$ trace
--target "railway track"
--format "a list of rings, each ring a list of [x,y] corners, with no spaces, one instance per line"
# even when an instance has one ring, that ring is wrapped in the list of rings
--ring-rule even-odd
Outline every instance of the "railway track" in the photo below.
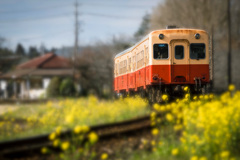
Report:
[[[10,159],[23,158],[32,157],[37,155],[41,155],[41,151],[40,153],[42,147],[46,147],[53,148],[52,143],[49,139],[49,134],[44,134],[46,135],[43,135],[32,137],[15,140],[10,141],[0,142],[0,159]],[[151,128],[150,116],[146,116],[139,118],[110,124],[99,125],[90,127],[90,131],[93,131],[97,133],[100,142],[101,141],[106,140],[112,138],[122,136],[126,136],[130,134],[149,129]],[[60,138],[66,140],[70,138],[73,134],[73,130],[66,130],[68,131],[61,132]]]

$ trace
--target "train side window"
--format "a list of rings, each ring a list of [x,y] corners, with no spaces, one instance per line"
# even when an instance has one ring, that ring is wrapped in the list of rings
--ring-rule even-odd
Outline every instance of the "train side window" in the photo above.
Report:
[[[176,45],[178,46],[175,46],[175,59],[183,59],[184,57],[184,46],[180,45]]]
[[[190,45],[190,58],[193,59],[198,59],[196,60],[201,59],[205,59],[206,54],[205,45],[204,43],[193,43],[191,44]]]
[[[128,70],[131,71],[131,58],[129,58],[128,61]]]
[[[146,47],[146,62],[147,60],[146,65],[149,64],[149,54],[148,56],[149,52],[148,47]]]
[[[168,50],[168,44],[154,44],[153,48],[154,46],[154,59],[168,59],[169,55]]]

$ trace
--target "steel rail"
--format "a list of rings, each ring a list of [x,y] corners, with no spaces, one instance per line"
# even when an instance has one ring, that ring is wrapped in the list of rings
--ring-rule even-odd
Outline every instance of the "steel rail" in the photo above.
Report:
[[[27,157],[35,155],[39,155],[42,147],[49,147],[54,149],[52,145],[52,143],[49,139],[49,134],[45,134],[43,135],[35,136],[31,137],[13,140],[0,142],[0,159],[3,158],[11,158]],[[142,130],[151,128],[151,125],[150,116],[146,116],[129,120],[114,123],[98,125],[90,127],[90,131],[93,131],[97,133],[99,140],[99,141],[110,138],[115,136],[124,135]],[[62,132],[61,133],[59,137],[59,138],[64,139],[68,139],[74,134],[73,130],[67,130]]]

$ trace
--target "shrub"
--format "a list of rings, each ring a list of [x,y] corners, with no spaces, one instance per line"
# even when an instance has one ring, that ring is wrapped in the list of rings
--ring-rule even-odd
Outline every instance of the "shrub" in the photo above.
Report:
[[[63,96],[72,96],[76,94],[76,90],[73,82],[72,79],[68,78],[64,79],[61,83],[60,88],[60,94]]]
[[[59,90],[60,82],[61,82],[59,78],[60,77],[56,77],[52,78],[49,85],[48,84],[47,92],[47,96],[50,97],[55,97],[60,95]]]

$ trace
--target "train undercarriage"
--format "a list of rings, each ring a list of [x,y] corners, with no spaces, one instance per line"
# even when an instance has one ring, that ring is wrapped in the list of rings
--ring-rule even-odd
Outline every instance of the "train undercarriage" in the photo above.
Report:
[[[194,84],[188,85],[172,84],[166,85],[156,85],[146,86],[146,89],[142,88],[144,87],[139,87],[136,92],[134,89],[129,89],[129,91],[124,90],[118,91],[120,92],[116,94],[116,97],[125,97],[130,96],[130,97],[138,95],[140,97],[148,99],[149,103],[161,103],[167,100],[168,101],[172,101],[177,99],[178,98],[182,98],[188,93],[191,95],[198,95],[202,94],[203,95],[209,93],[211,88],[209,83],[205,83],[207,84],[198,85]],[[184,90],[185,87],[188,87],[188,91]]]

